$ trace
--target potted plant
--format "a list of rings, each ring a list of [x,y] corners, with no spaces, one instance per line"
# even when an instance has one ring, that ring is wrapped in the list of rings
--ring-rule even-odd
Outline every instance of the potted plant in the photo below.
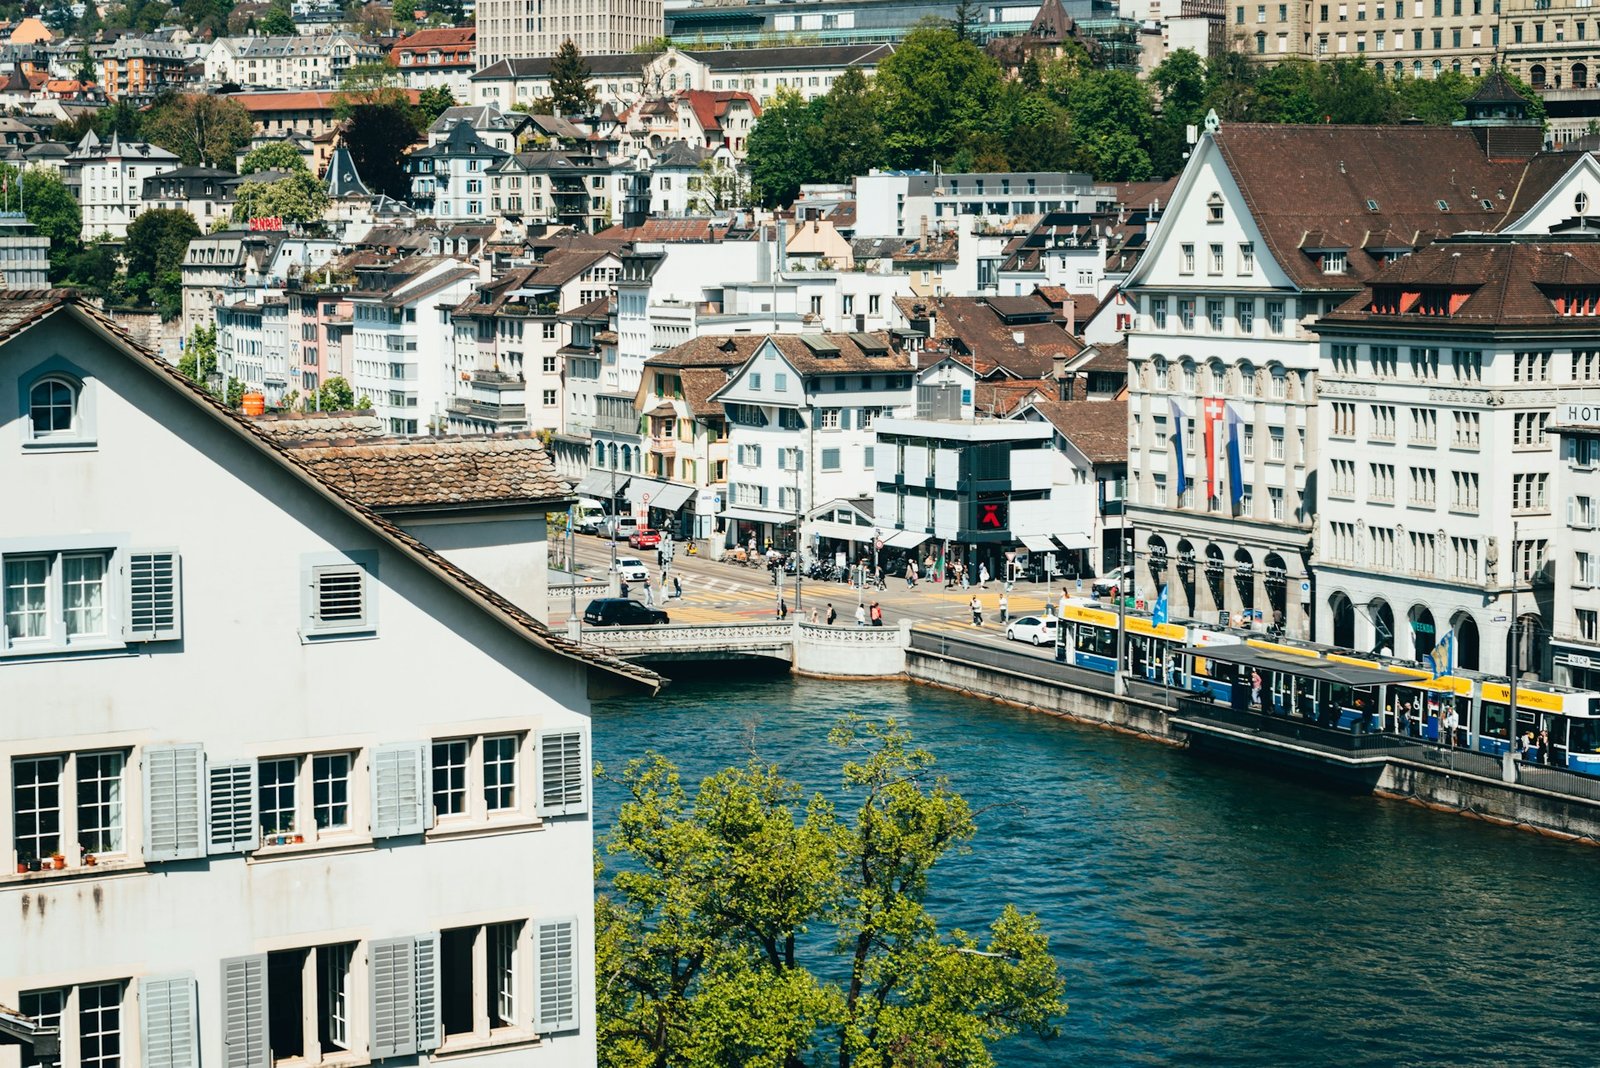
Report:
[[[64,870],[66,866],[64,856],[61,852],[57,851],[52,853],[51,860],[51,865],[54,870]]]
[[[19,853],[17,860],[17,873],[25,873],[29,871],[29,858]]]
[[[97,859],[95,854],[91,852],[85,852],[83,858],[84,865],[91,867],[97,865]]]
[[[43,869],[40,859],[36,857],[29,857],[27,863],[27,870],[30,872],[37,872]]]

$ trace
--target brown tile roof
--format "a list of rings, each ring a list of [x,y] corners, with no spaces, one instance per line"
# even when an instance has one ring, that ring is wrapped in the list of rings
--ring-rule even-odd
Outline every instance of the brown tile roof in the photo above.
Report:
[[[707,242],[724,240],[731,228],[730,220],[720,217],[690,217],[686,218],[648,218],[641,225],[630,228],[615,226],[601,232],[600,236],[604,238],[631,241],[660,242]]]
[[[1470,129],[1450,127],[1223,124],[1214,140],[1275,260],[1304,289],[1346,291],[1357,287],[1383,267],[1379,258],[1362,250],[1367,233],[1382,230],[1411,237],[1410,247],[1421,246],[1433,237],[1469,230],[1496,231],[1532,205],[1572,163],[1547,152],[1528,161],[1491,162]],[[1314,247],[1349,248],[1345,274],[1324,275],[1318,257],[1302,250]]]
[[[213,419],[276,462],[305,485],[469,601],[533,645],[555,655],[582,663],[651,692],[659,691],[663,679],[653,671],[618,658],[595,644],[574,642],[549,630],[547,626],[364,504],[320,478],[296,460],[293,451],[274,439],[249,419],[225,406],[165,361],[145,349],[104,314],[86,304],[71,290],[0,290],[0,344],[57,313],[69,314],[113,344],[134,362],[190,402],[203,417]]]
[[[1575,235],[1569,239],[1546,237],[1515,239],[1464,236],[1441,241],[1400,260],[1373,278],[1368,286],[1319,322],[1331,324],[1384,324],[1434,330],[1485,330],[1500,327],[1534,327],[1557,332],[1596,333],[1595,315],[1567,315],[1557,310],[1556,302],[1571,291],[1600,297],[1600,245],[1587,236]],[[1453,294],[1448,315],[1422,314],[1419,296],[1427,290],[1442,296]],[[1374,312],[1373,291],[1393,293],[1410,310],[1396,314]]]
[[[700,418],[724,415],[722,405],[712,400],[713,395],[728,381],[728,370],[718,367],[691,367],[683,368],[680,374],[685,402],[693,416]]]
[[[662,353],[654,355],[645,361],[645,367],[739,367],[757,351],[767,335],[744,333],[725,335],[705,335],[694,338]]]
[[[598,298],[585,304],[561,313],[558,318],[568,321],[608,321],[612,303],[612,298],[608,296]]]
[[[354,439],[294,442],[292,455],[300,464],[343,493],[378,511],[442,505],[558,501],[570,495],[570,487],[557,476],[551,456],[537,437],[531,434],[366,441]]]
[[[1128,407],[1125,400],[1090,401],[1039,400],[1026,406],[1043,416],[1094,464],[1126,463],[1128,458]]]
[[[335,438],[382,438],[388,433],[383,420],[370,411],[357,410],[336,412],[294,412],[270,413],[254,418],[257,428],[283,444],[292,445],[302,442]]]
[[[896,298],[896,303],[909,319],[934,315],[933,347],[938,356],[953,353],[976,363],[982,376],[1001,370],[1017,378],[1036,379],[1048,377],[1053,371],[1056,357],[1070,357],[1081,350],[1082,343],[1063,328],[1063,315],[1038,293],[1012,297],[946,297],[937,301],[920,298]],[[923,316],[916,315],[916,307],[922,306]]]
[[[862,336],[874,338],[889,348],[882,355],[868,355],[851,334],[777,334],[768,336],[800,374],[825,374],[845,372],[876,371],[892,372],[913,370],[915,365],[909,355],[897,347],[886,332],[874,332]],[[838,347],[837,355],[820,356],[807,340],[820,338]]]
[[[1092,347],[1092,353],[1089,358],[1075,369],[1086,371],[1120,372],[1126,374],[1128,370],[1128,347],[1126,339],[1112,343],[1100,344]]]
[[[978,383],[976,399],[980,414],[1003,418],[1014,412],[1030,398],[1047,399],[1055,398],[1058,394],[1058,386],[1053,380],[1041,379],[1001,379]]]

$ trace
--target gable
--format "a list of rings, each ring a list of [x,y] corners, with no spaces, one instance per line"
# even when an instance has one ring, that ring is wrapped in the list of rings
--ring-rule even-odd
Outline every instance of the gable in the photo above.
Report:
[[[714,395],[714,401],[763,405],[803,406],[806,398],[804,378],[771,339],[767,338],[725,386]]]
[[[1510,234],[1549,234],[1575,218],[1600,216],[1600,164],[1593,154],[1587,152],[1580,155],[1573,164],[1532,207],[1503,230]]]

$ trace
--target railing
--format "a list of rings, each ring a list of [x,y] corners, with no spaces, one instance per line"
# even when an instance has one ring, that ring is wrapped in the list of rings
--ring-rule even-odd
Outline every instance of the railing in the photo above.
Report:
[[[448,404],[448,409],[451,413],[499,421],[526,421],[526,406],[522,404],[499,404],[463,398],[452,398]]]
[[[656,452],[668,456],[673,456],[676,452],[676,440],[672,438],[653,438],[648,439],[650,451]]]
[[[1214,721],[1329,749],[1345,751],[1367,751],[1396,749],[1411,744],[1407,738],[1375,731],[1345,730],[1322,726],[1297,716],[1267,714],[1246,709],[1237,709],[1201,698],[1179,697],[1177,701],[1177,714],[1181,717]]]

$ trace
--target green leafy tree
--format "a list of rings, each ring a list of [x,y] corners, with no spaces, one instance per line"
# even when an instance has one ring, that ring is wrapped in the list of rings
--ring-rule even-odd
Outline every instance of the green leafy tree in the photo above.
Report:
[[[416,5],[414,0],[394,0],[392,7],[392,16],[396,22],[410,24],[415,22]]]
[[[116,249],[105,239],[78,249],[66,256],[61,268],[67,283],[71,286],[102,297],[114,303],[122,301],[125,291],[119,271],[119,259]],[[52,274],[56,269],[56,263],[52,260]]]
[[[236,100],[208,94],[164,93],[153,102],[142,121],[142,134],[145,139],[176,154],[185,165],[232,169],[239,154],[249,143],[253,135],[253,124],[248,110]]]
[[[808,102],[792,89],[781,86],[767,102],[747,142],[747,163],[750,169],[752,193],[761,204],[768,207],[785,206],[793,202],[802,184],[817,179],[819,163],[815,148],[820,102]]]
[[[99,71],[86,43],[80,50],[78,57],[75,76],[83,84],[98,83],[99,79]]]
[[[294,36],[297,31],[289,6],[281,1],[274,2],[260,22],[259,27],[262,34],[268,36]]]
[[[57,282],[66,279],[71,260],[81,249],[80,238],[82,225],[81,208],[56,171],[34,166],[24,171],[20,179],[22,188],[22,209],[37,235],[50,238],[51,280]],[[0,174],[14,199],[19,179],[15,168],[0,165]]]
[[[837,79],[824,98],[814,140],[820,180],[832,182],[845,182],[858,175],[864,175],[882,163],[882,130],[877,119],[875,103],[867,80],[858,68],[850,68]]]
[[[1210,57],[1206,63],[1206,111],[1215,110],[1222,121],[1255,121],[1258,99],[1256,83],[1259,67],[1248,60],[1244,55],[1234,52],[1225,52],[1220,55]]]
[[[230,376],[226,383],[224,400],[228,407],[237,410],[242,408],[243,398],[246,391],[246,386],[244,382],[236,378]]]
[[[252,218],[277,217],[287,221],[302,223],[320,220],[329,203],[327,192],[321,183],[302,167],[273,182],[244,181],[237,188],[233,217],[235,222],[245,222]]]
[[[887,162],[899,167],[929,167],[937,160],[949,160],[973,135],[985,129],[1001,90],[1001,72],[997,63],[972,42],[961,40],[944,22],[924,23],[909,33],[894,53],[883,60],[873,81]]]
[[[129,296],[139,303],[153,305],[159,309],[164,320],[175,318],[181,309],[181,265],[190,240],[201,235],[198,224],[187,211],[175,209],[154,209],[142,213],[129,224],[125,250]]]
[[[343,119],[342,138],[360,175],[369,189],[396,199],[406,199],[410,194],[410,179],[404,167],[404,153],[418,139],[419,131],[414,111],[402,93],[395,99],[384,98],[371,102],[355,102],[339,107],[339,113]]]
[[[211,376],[217,372],[217,334],[215,325],[196,326],[187,340],[178,364],[179,372],[204,387],[210,388]]]
[[[96,120],[95,127],[97,134],[104,141],[114,135],[124,140],[138,140],[141,134],[142,115],[139,109],[127,100],[123,98],[102,110]]]
[[[403,80],[399,67],[391,60],[386,58],[380,61],[353,65],[341,76],[340,89],[345,95],[366,96],[381,94],[381,90],[398,89]],[[404,98],[404,93],[396,93],[399,97]]]
[[[597,96],[590,82],[593,72],[578,47],[571,38],[565,38],[551,61],[549,80],[551,100],[558,114],[564,117],[585,116],[592,114]]]
[[[422,128],[429,126],[450,107],[456,106],[457,102],[448,88],[442,85],[421,89],[416,107],[418,125]]]
[[[1101,180],[1136,181],[1148,179],[1154,173],[1147,147],[1152,132],[1151,105],[1147,89],[1131,72],[1113,70],[1087,70],[1068,83],[1066,105],[1072,118],[1077,166]]]
[[[307,170],[306,161],[299,151],[289,142],[272,142],[260,146],[246,153],[240,161],[239,174],[246,175],[262,171],[284,171]]]
[[[978,29],[979,7],[970,0],[957,0],[949,25],[959,41],[965,42],[978,40]]]
[[[323,411],[347,411],[356,408],[356,401],[351,387],[346,379],[338,375],[333,375],[323,381],[317,394],[317,407]]]
[[[692,797],[672,765],[656,754],[629,763],[618,779],[627,794],[606,848],[625,858],[596,902],[596,955],[600,1062],[605,1068],[733,1065],[778,1068],[832,1062],[843,1068],[994,1065],[990,1044],[1022,1031],[1053,1037],[1065,987],[1037,920],[1006,904],[981,937],[958,929],[944,933],[927,905],[938,860],[965,847],[977,833],[970,807],[934,770],[934,758],[895,723],[871,724],[851,716],[835,729],[830,740],[849,755],[842,769],[845,813],[758,761],[709,776]]]

